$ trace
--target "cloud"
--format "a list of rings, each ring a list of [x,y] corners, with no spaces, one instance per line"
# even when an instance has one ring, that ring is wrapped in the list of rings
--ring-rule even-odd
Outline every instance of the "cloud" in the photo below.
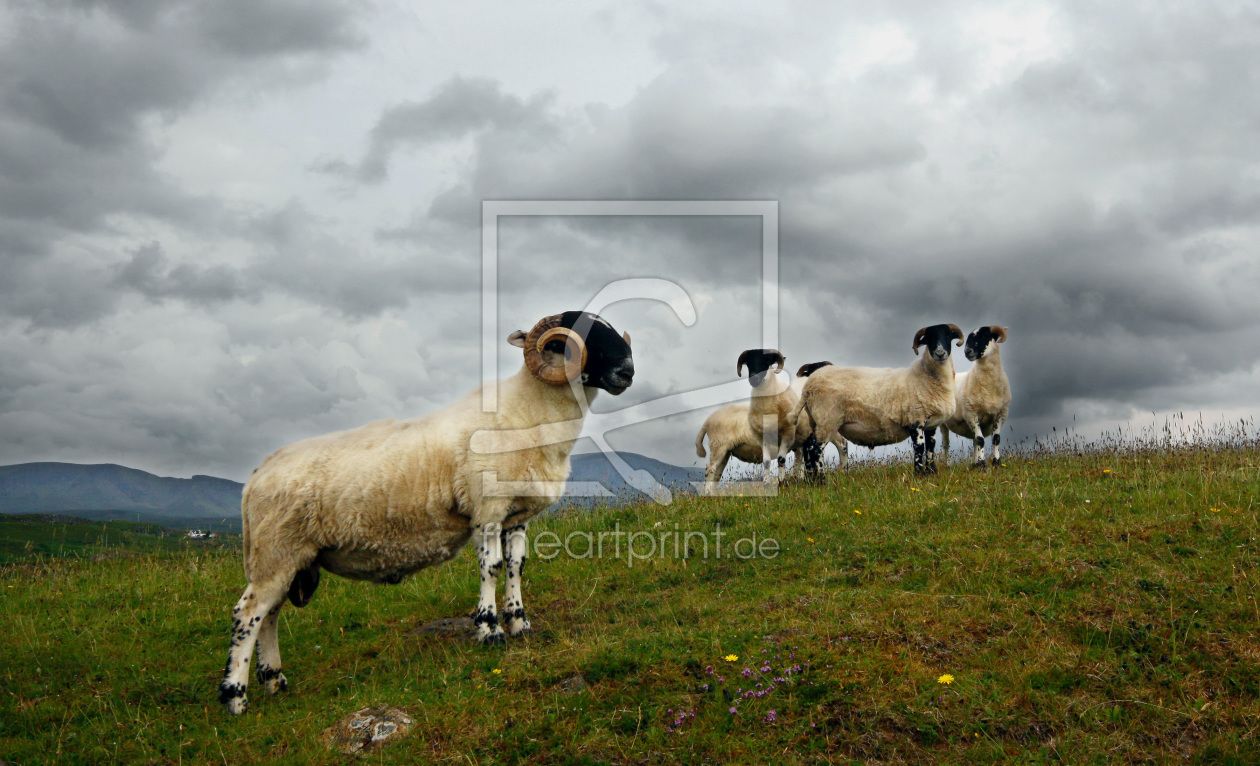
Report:
[[[1200,407],[1255,413],[1247,394],[1260,383],[1255,294],[1260,288],[1255,78],[1260,19],[1248,3],[1088,6],[1054,2],[991,9],[970,1],[635,8],[531,13],[529,22],[551,30],[544,48],[525,35],[495,56],[439,38],[450,29],[479,29],[492,9],[423,9],[387,3],[59,0],[9,3],[0,18],[0,240],[0,424],[9,439],[0,459],[100,459],[240,477],[265,453],[289,440],[390,415],[420,414],[464,394],[480,378],[481,201],[489,199],[767,199],[779,202],[780,344],[791,365],[817,360],[879,366],[908,365],[914,330],[938,322],[1011,327],[1003,357],[1016,389],[1010,440],[1072,422],[1101,427],[1138,413]],[[761,221],[753,218],[509,218],[500,219],[497,347],[504,372],[520,359],[501,337],[546,313],[580,306],[612,279],[649,276],[674,280],[694,298],[700,318],[686,328],[664,307],[634,301],[610,307],[605,316],[634,336],[639,381],[624,397],[600,399],[602,413],[666,394],[729,382],[737,353],[760,343]],[[616,445],[689,464],[702,411],[614,433]]]
[[[237,83],[290,82],[295,67],[362,45],[350,7],[340,3],[269,2],[193,3],[66,2],[10,4],[0,15],[10,30],[0,53],[0,262],[9,277],[2,293],[19,296],[41,289],[50,296],[57,293],[38,283],[45,269],[27,262],[50,257],[57,245],[86,236],[115,233],[119,220],[148,220],[196,229],[224,216],[221,201],[190,191],[159,171],[162,127],[199,101]],[[0,312],[38,324],[92,320],[112,301],[106,296],[87,302],[98,310],[57,311],[17,297]]]
[[[405,147],[420,147],[430,143],[457,140],[474,133],[490,129],[503,133],[526,133],[534,140],[545,140],[550,131],[548,109],[554,98],[544,92],[526,100],[505,94],[500,83],[484,78],[465,78],[457,76],[442,85],[426,100],[416,103],[406,103],[391,107],[380,116],[369,137],[369,148],[364,158],[354,166],[339,160],[318,164],[317,169],[354,178],[363,183],[379,183],[385,179],[389,161],[395,152]]]

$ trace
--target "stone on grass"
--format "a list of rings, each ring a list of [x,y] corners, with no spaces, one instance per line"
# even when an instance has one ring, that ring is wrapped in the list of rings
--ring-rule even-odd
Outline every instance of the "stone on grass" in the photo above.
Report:
[[[410,631],[410,636],[419,636],[425,634],[447,635],[461,637],[473,637],[476,633],[476,626],[472,619],[464,617],[456,618],[443,618],[424,623]]]
[[[389,742],[407,736],[415,721],[401,710],[385,705],[363,708],[347,716],[321,734],[321,740],[331,749],[337,750],[344,754],[356,754],[376,749]]]

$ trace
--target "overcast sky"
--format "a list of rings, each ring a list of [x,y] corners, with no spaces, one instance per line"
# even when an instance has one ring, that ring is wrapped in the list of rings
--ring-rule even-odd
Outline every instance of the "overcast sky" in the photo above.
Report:
[[[241,480],[271,450],[297,439],[386,417],[418,415],[455,399],[480,381],[482,200],[769,200],[778,201],[782,348],[791,368],[810,360],[889,367],[910,364],[913,332],[935,323],[1008,325],[1003,355],[1014,393],[1008,442],[1074,423],[1085,431],[1181,410],[1210,419],[1252,417],[1260,410],[1260,228],[1260,6],[1253,2],[872,2],[644,4],[593,2],[430,4],[312,0],[8,0],[0,10],[0,465],[45,460],[118,463],[167,475],[211,474]],[[636,385],[622,397],[598,402],[601,412],[731,381],[739,351],[761,345],[761,230],[758,218],[503,218],[500,228],[499,357],[505,373],[520,365],[505,336],[549,313],[585,306],[604,284],[628,277],[668,278],[686,291],[698,317],[689,327],[662,303],[626,300],[604,315],[635,338]],[[613,445],[690,466],[700,411],[614,431]]]

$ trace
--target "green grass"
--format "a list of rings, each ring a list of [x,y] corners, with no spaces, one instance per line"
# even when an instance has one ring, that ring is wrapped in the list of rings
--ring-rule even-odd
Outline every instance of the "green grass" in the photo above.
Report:
[[[38,557],[74,557],[99,559],[114,556],[126,556],[161,551],[180,551],[195,547],[216,546],[233,542],[226,535],[214,541],[188,541],[184,533],[155,524],[120,521],[94,521],[52,514],[24,514],[20,515],[0,515],[0,565],[16,563]]]
[[[283,612],[280,643],[292,691],[270,698],[252,683],[250,712],[235,720],[222,714],[214,690],[226,656],[229,613],[244,584],[236,551],[195,549],[97,561],[44,559],[0,568],[0,758],[12,763],[193,762],[343,763],[318,742],[318,733],[358,707],[382,703],[404,708],[418,721],[411,736],[368,757],[383,763],[1009,763],[1260,763],[1260,626],[1257,509],[1259,452],[1249,448],[1008,459],[1007,469],[985,474],[952,467],[931,480],[916,480],[905,465],[873,465],[830,478],[826,488],[788,486],[775,498],[684,498],[668,507],[642,505],[544,518],[531,525],[531,534],[681,529],[709,532],[720,522],[729,540],[775,538],[782,548],[775,559],[673,557],[628,563],[627,558],[529,560],[525,593],[536,635],[496,649],[411,631],[420,622],[469,612],[477,599],[477,573],[471,553],[392,588],[326,577],[310,607]],[[776,677],[788,679],[760,698],[738,694]],[[578,673],[590,687],[567,694],[560,684]]]

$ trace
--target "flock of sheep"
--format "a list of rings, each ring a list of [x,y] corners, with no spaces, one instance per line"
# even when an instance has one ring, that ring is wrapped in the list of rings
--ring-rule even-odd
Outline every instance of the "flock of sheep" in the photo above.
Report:
[[[956,376],[951,355],[951,343],[964,344],[963,332],[954,324],[942,324],[919,329],[911,346],[916,357],[923,346],[926,352],[906,368],[839,367],[823,361],[802,365],[792,381],[781,375],[786,359],[777,349],[744,350],[737,362],[737,375],[747,366],[752,396],[749,402],[730,404],[712,413],[696,436],[697,456],[705,457],[704,439],[709,439],[709,456],[705,474],[705,492],[713,492],[730,458],[764,465],[763,480],[772,482],[789,452],[796,455],[792,471],[817,477],[823,448],[829,443],[837,445],[841,468],[846,467],[848,442],[871,448],[912,439],[916,473],[935,472],[935,430],[941,427],[943,452],[948,460],[950,431],[974,441],[974,466],[985,467],[985,437],[992,437],[992,463],[1000,465],[1000,432],[1010,406],[1010,384],[1003,369],[998,345],[1006,340],[1006,328],[984,325],[966,336],[964,354],[974,365],[971,371]]]
[[[521,590],[521,569],[527,552],[527,520],[558,501],[570,471],[569,457],[590,405],[600,389],[618,396],[633,383],[634,367],[629,334],[618,334],[605,319],[587,312],[571,311],[543,318],[529,331],[512,332],[507,342],[523,350],[523,368],[496,386],[497,407],[485,408],[480,387],[452,405],[419,418],[383,421],[294,443],[273,453],[250,475],[242,494],[244,569],[249,584],[234,608],[230,649],[218,696],[232,715],[246,711],[250,661],[257,649],[256,678],[269,694],[287,689],[278,647],[278,615],[286,600],[301,608],[312,599],[323,569],[351,579],[396,584],[415,571],[451,560],[469,541],[475,541],[481,578],[480,597],[473,619],[479,643],[499,643],[529,631]],[[983,438],[992,433],[994,462],[999,461],[999,431],[1009,406],[1009,390],[997,346],[1007,335],[1000,327],[981,327],[967,338],[966,354],[976,367],[955,379],[949,345],[964,338],[955,325],[936,325],[917,332],[912,350],[927,349],[909,368],[893,370],[834,366],[826,362],[803,366],[793,382],[780,379],[785,357],[776,350],[748,350],[739,357],[737,373],[747,367],[753,395],[748,403],[726,406],[709,418],[696,441],[700,454],[707,434],[712,454],[706,473],[706,489],[713,489],[729,457],[763,462],[768,481],[789,452],[797,453],[796,470],[816,474],[824,445],[836,444],[844,461],[847,442],[873,447],[914,437],[916,469],[933,471],[934,432],[939,425],[976,440],[976,463],[983,465]],[[497,611],[497,579],[506,568],[505,609]]]

